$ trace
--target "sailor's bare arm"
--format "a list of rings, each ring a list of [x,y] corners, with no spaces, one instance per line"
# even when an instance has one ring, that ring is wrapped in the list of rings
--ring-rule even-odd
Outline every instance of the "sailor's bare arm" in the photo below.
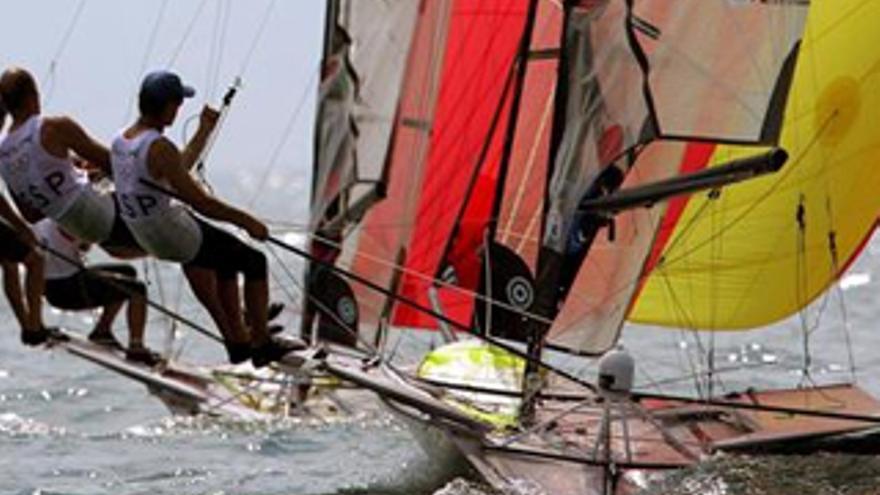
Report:
[[[249,214],[231,206],[206,193],[194,180],[187,169],[183,166],[181,153],[177,149],[170,141],[164,138],[159,138],[151,147],[148,154],[148,165],[152,176],[166,179],[179,199],[187,203],[200,213],[210,218],[234,224],[244,229],[254,238],[264,240],[268,237],[268,229],[264,224]]]
[[[69,117],[54,117],[45,119],[42,131],[41,140],[44,147],[49,153],[59,157],[67,157],[69,149],[108,174],[111,172],[110,155],[108,148],[90,136],[79,124]]]
[[[207,144],[208,140],[216,125],[219,118],[219,112],[205,105],[200,116],[200,122],[199,127],[195,134],[187,144],[181,154],[181,163],[186,170],[190,170],[195,166],[198,159]]]

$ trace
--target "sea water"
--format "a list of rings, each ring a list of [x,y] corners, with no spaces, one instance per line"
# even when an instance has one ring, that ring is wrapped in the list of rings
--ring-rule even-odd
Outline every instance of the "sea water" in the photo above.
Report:
[[[259,423],[244,423],[205,418],[173,417],[144,387],[59,351],[26,349],[18,343],[18,329],[4,304],[0,337],[0,494],[45,495],[226,494],[281,495],[318,494],[485,495],[494,493],[455,466],[437,465],[419,449],[406,430],[385,413],[365,413],[346,420],[292,419]],[[802,382],[833,383],[851,379],[850,349],[858,383],[880,397],[880,280],[880,240],[875,238],[828,301],[819,300],[802,319],[796,317],[759,332],[695,339],[690,333],[639,327],[627,328],[624,341],[638,360],[639,384],[656,385],[669,392],[693,391],[694,381],[680,377],[698,369],[693,349],[714,347],[716,367],[734,370],[721,374],[715,392],[742,390],[747,387],[792,386]],[[696,468],[673,474],[648,494],[867,494],[880,492],[880,459],[825,455],[806,457],[718,457]],[[162,274],[164,298],[180,311],[203,324],[209,324],[202,311],[191,301],[175,267],[153,267],[151,277]],[[205,364],[220,362],[222,353],[190,330],[172,345],[186,361]],[[47,312],[47,319],[86,331],[93,322],[91,314],[63,315]],[[153,315],[148,339],[154,347],[165,347],[169,321]],[[807,376],[803,372],[802,336],[805,326],[818,328],[810,336],[813,359]],[[277,299],[295,291],[294,282],[275,278]],[[295,323],[295,301],[281,319],[292,327]],[[120,337],[125,335],[122,314],[115,330]],[[846,345],[845,319],[852,345]],[[564,363],[577,369],[577,360]],[[158,298],[155,281],[150,290]]]

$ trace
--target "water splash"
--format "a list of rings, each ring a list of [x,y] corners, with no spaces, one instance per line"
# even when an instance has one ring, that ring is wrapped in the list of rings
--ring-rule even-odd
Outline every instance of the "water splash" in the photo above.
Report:
[[[22,417],[15,413],[9,412],[4,413],[0,413],[0,436],[5,436],[13,438],[32,437],[60,437],[68,435],[70,433],[66,428],[58,427],[39,422],[29,418]]]
[[[643,495],[774,495],[866,495],[876,493],[880,482],[880,458],[844,455],[819,454],[808,456],[767,456],[753,457],[721,455],[700,464],[693,468],[669,475],[662,481],[644,490]]]

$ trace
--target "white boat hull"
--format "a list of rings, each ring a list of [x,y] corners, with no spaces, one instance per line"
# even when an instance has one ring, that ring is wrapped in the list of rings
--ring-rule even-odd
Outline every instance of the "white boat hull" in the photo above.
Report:
[[[336,380],[314,384],[303,399],[298,382],[304,376],[296,376],[293,371],[275,371],[271,378],[247,365],[204,367],[175,363],[152,367],[126,360],[122,352],[95,344],[73,332],[64,331],[67,341],[54,342],[51,346],[142,384],[174,414],[181,415],[204,414],[245,421],[273,419],[280,416],[313,417],[323,421],[332,420],[378,411],[380,406],[374,394],[343,385]]]

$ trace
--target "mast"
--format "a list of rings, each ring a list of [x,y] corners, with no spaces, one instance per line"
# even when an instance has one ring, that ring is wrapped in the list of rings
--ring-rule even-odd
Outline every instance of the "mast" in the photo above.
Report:
[[[562,28],[560,32],[556,86],[547,170],[544,187],[545,200],[542,209],[540,231],[543,235],[546,214],[548,210],[551,180],[556,156],[561,144],[565,127],[566,105],[568,97],[568,69],[566,48],[566,27],[576,0],[563,0]],[[532,423],[536,396],[541,385],[539,373],[544,341],[544,335],[549,327],[543,323],[530,318],[527,345],[528,360],[525,368],[522,387],[523,401],[520,414],[523,424]],[[539,316],[546,316],[551,313],[547,310],[546,298],[556,292],[542,289],[539,284],[534,309]],[[542,263],[546,255],[545,248],[540,248],[535,278],[540,284]]]

